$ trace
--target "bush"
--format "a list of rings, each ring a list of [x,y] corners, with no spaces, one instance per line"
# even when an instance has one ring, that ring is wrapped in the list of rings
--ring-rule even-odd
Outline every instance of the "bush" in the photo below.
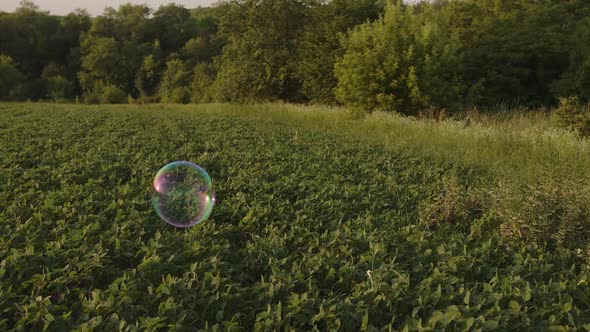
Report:
[[[471,188],[466,188],[462,186],[457,177],[445,177],[440,184],[440,193],[436,196],[422,204],[419,210],[418,216],[420,224],[430,228],[440,225],[452,223],[455,227],[467,226],[472,221],[481,218],[488,205],[487,196]]]
[[[16,65],[11,57],[0,54],[0,99],[8,99],[14,93],[10,92],[21,83],[24,78],[23,74],[19,71]]]
[[[65,76],[67,71],[66,70],[64,66],[56,64],[52,62],[44,67],[42,71],[41,77],[45,78],[49,78],[57,76]]]
[[[107,85],[104,89],[101,95],[101,103],[106,104],[123,104],[127,103],[128,99],[127,97],[127,93],[120,88],[116,86],[112,85]]]
[[[561,98],[559,107],[554,111],[553,120],[558,127],[573,131],[574,132],[581,137],[590,137],[590,104],[585,104],[577,97],[570,97],[568,98]]]
[[[93,88],[90,90],[85,92],[83,98],[85,103],[90,104],[124,104],[128,102],[128,97],[127,93],[120,88],[114,85],[110,84],[106,85],[101,82],[95,82]]]
[[[161,64],[159,60],[152,53],[144,58],[143,62],[135,77],[135,87],[139,93],[136,102],[145,104],[157,101],[158,96],[154,96],[157,94],[157,88],[160,80]]]
[[[167,68],[163,75],[159,90],[159,95],[162,103],[188,103],[191,98],[191,94],[188,88],[191,78],[191,73],[185,70],[183,61],[178,59],[174,59],[166,63]]]
[[[545,243],[553,247],[562,246],[572,248],[581,246],[585,247],[590,239],[590,190],[587,184],[560,180],[545,177],[538,183],[516,186],[512,184],[503,183],[496,187],[492,192],[493,201],[492,210],[501,220],[500,232],[505,237],[519,238],[528,242]]]
[[[192,94],[191,98],[191,102],[196,103],[207,103],[212,101],[211,90],[211,86],[214,80],[213,77],[212,68],[205,63],[200,63],[195,66],[193,73],[193,80],[191,86]]]
[[[186,87],[177,87],[172,90],[166,98],[165,101],[167,103],[171,103],[186,104],[190,102],[191,98],[191,94],[190,90]]]
[[[435,20],[428,17],[428,12],[415,13],[411,7],[405,7],[401,3],[388,5],[384,17],[377,21],[360,25],[351,32],[344,44],[345,55],[336,65],[335,70],[337,81],[336,98],[348,106],[367,110],[391,111],[415,115],[422,109],[429,106],[448,108],[456,108],[462,88],[453,70],[459,62],[457,52],[459,44],[450,32],[447,18],[443,17]]]
[[[39,100],[45,98],[47,95],[47,83],[45,79],[39,78],[25,81],[19,84],[14,86],[10,91],[10,99],[15,100]]]
[[[84,103],[89,104],[100,104],[101,102],[100,92],[98,91],[99,90],[95,88],[93,89],[85,92],[82,97]]]
[[[362,119],[371,114],[369,113],[372,113],[363,108],[357,107],[349,107],[347,108],[346,108],[344,113],[344,117],[349,120],[357,120]]]
[[[47,91],[48,96],[54,100],[59,101],[64,100],[70,97],[73,91],[73,84],[69,80],[62,76],[53,76],[46,79]]]

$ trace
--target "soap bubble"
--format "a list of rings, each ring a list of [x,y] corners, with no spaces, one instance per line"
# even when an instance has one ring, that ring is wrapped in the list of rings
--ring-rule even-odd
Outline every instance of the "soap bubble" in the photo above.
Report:
[[[211,178],[205,170],[196,164],[186,161],[176,161],[166,165],[159,170],[154,179],[153,184],[152,204],[156,212],[165,222],[176,227],[184,228],[193,226],[206,220],[211,214],[215,201],[215,195]]]

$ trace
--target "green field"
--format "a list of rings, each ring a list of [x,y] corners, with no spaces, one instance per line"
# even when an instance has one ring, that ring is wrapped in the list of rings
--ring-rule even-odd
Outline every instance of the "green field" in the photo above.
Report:
[[[217,104],[194,106],[95,106],[20,103],[0,106],[0,330],[214,330],[340,330],[351,331],[452,329],[457,330],[566,330],[574,327],[590,331],[590,143],[551,129],[545,119],[484,125],[459,122],[430,122],[377,114],[361,120],[349,120],[340,109],[273,104],[241,106]],[[174,160],[189,160],[206,168],[214,182],[218,200],[209,221],[189,229],[175,229],[160,220],[150,205],[150,184],[159,168]]]

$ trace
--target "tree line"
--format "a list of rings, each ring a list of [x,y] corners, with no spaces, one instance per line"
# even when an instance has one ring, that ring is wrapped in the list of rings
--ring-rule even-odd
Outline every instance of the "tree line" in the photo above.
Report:
[[[590,2],[582,0],[437,0],[406,4],[398,0],[234,0],[220,2],[213,7],[190,9],[172,3],[154,10],[144,5],[127,4],[105,10],[102,15],[91,17],[82,9],[63,16],[55,16],[40,10],[32,1],[24,0],[14,13],[0,12],[0,100],[79,100],[89,103],[176,103],[281,101],[303,103],[344,104],[354,109],[394,111],[412,115],[426,108],[453,110],[469,107],[493,107],[500,104],[530,107],[552,106],[562,97],[574,97],[590,102]]]

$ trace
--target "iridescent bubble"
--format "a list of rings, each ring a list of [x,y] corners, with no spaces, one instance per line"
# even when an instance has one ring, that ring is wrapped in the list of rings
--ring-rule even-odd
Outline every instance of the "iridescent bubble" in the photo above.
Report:
[[[166,165],[159,170],[154,179],[153,184],[152,204],[156,212],[165,222],[176,227],[184,228],[193,226],[206,220],[211,214],[215,201],[215,195],[213,185],[210,177],[204,169],[193,163],[186,161],[177,161]]]

